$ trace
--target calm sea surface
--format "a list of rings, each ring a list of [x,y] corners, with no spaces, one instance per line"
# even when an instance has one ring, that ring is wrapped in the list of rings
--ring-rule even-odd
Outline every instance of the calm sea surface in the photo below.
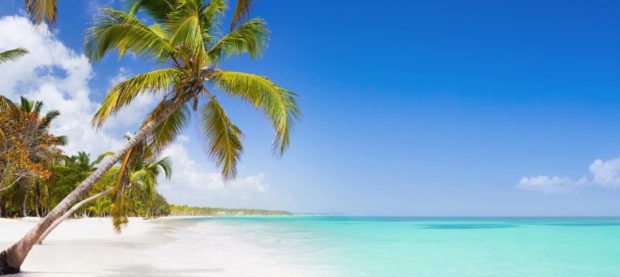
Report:
[[[266,249],[272,249],[274,254],[285,263],[315,270],[326,276],[620,276],[620,218],[409,218],[387,217],[333,217],[295,216],[291,217],[227,217],[191,220],[214,222],[231,230],[235,236]]]

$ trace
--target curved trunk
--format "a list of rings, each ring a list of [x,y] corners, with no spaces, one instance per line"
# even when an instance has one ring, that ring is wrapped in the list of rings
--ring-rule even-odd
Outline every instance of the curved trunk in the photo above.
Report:
[[[59,218],[68,210],[70,206],[85,195],[105,173],[127,153],[127,151],[138,144],[160,124],[173,112],[179,108],[192,97],[189,93],[178,99],[164,111],[157,118],[141,127],[132,139],[129,140],[125,145],[106,161],[100,164],[98,168],[90,175],[75,189],[70,193],[55,207],[49,213],[46,217],[42,219],[22,238],[7,249],[0,253],[0,275],[7,274],[19,273],[21,265],[32,248],[40,239],[44,232]]]
[[[62,222],[69,217],[85,204],[89,202],[100,198],[112,192],[114,188],[110,188],[106,190],[85,199],[79,202],[66,212],[65,212],[63,216],[59,218],[55,221],[53,223],[41,236],[38,242],[39,244],[43,244],[42,243],[49,234],[52,231]]]

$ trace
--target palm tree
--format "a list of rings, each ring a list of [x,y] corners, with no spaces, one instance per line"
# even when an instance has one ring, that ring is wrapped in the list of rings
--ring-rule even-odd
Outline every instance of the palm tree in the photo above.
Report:
[[[104,153],[98,157],[93,161],[87,153],[81,151],[76,155],[68,156],[63,156],[57,159],[52,162],[51,170],[53,174],[51,178],[41,184],[42,190],[47,192],[47,198],[45,202],[45,209],[40,212],[44,216],[58,203],[80,183],[84,179],[90,175],[97,167],[97,166],[106,156],[111,155],[111,152]]]
[[[148,26],[134,14],[111,9],[102,9],[103,15],[87,33],[86,52],[92,60],[99,60],[112,50],[118,50],[121,55],[129,51],[160,64],[162,68],[133,77],[114,86],[107,95],[93,119],[94,126],[101,127],[109,116],[129,104],[137,96],[145,93],[162,97],[160,104],[153,110],[132,139],[88,177],[20,240],[0,254],[0,272],[7,273],[17,272],[32,247],[51,224],[65,213],[73,203],[85,195],[104,174],[118,161],[122,159],[121,172],[127,167],[127,153],[145,139],[151,143],[157,153],[174,140],[188,122],[190,111],[198,111],[198,104],[205,102],[200,110],[201,125],[208,148],[208,154],[222,170],[223,177],[228,180],[236,176],[236,165],[242,151],[240,129],[233,124],[216,97],[216,90],[229,96],[241,98],[264,112],[275,128],[274,151],[281,155],[290,143],[290,132],[295,121],[300,116],[295,94],[282,88],[263,76],[219,69],[223,60],[232,55],[247,54],[252,57],[260,56],[268,38],[268,31],[263,20],[258,18],[240,22],[227,34],[220,37],[218,28],[227,4],[227,0],[212,0],[208,5],[199,0],[149,0],[138,6],[135,11],[142,9],[150,14],[155,24]],[[152,13],[156,2],[159,7],[170,6],[169,10],[163,8],[161,13]]]

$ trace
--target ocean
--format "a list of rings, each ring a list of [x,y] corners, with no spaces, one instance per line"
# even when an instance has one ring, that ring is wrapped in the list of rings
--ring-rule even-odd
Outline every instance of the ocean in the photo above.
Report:
[[[198,224],[195,228],[211,228],[215,226],[239,239],[266,251],[280,264],[299,269],[299,275],[316,276],[564,276],[620,276],[620,218],[431,218],[383,217],[303,216],[285,217],[226,217],[183,219]]]

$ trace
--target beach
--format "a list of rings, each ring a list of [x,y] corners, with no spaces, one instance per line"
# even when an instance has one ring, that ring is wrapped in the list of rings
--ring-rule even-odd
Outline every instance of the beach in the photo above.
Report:
[[[35,247],[24,263],[22,276],[278,276],[472,276],[569,276],[620,276],[620,266],[617,262],[620,252],[620,218],[431,218],[395,217],[295,216],[236,216],[232,217],[172,217],[149,220],[133,218],[120,236],[113,231],[109,218],[90,218],[69,220],[61,225],[44,244]],[[0,247],[7,247],[37,221],[32,219],[0,221]]]
[[[121,234],[116,234],[109,218],[85,218],[67,220],[54,231],[43,244],[35,246],[23,265],[21,276],[317,276],[304,269],[286,264],[278,254],[269,249],[262,249],[237,237],[227,229],[213,222],[199,224],[191,221],[178,221],[173,218],[167,218],[152,220],[143,220],[139,218],[131,218],[130,222]],[[24,219],[0,219],[0,247],[5,248],[24,234],[38,221],[35,217]]]

